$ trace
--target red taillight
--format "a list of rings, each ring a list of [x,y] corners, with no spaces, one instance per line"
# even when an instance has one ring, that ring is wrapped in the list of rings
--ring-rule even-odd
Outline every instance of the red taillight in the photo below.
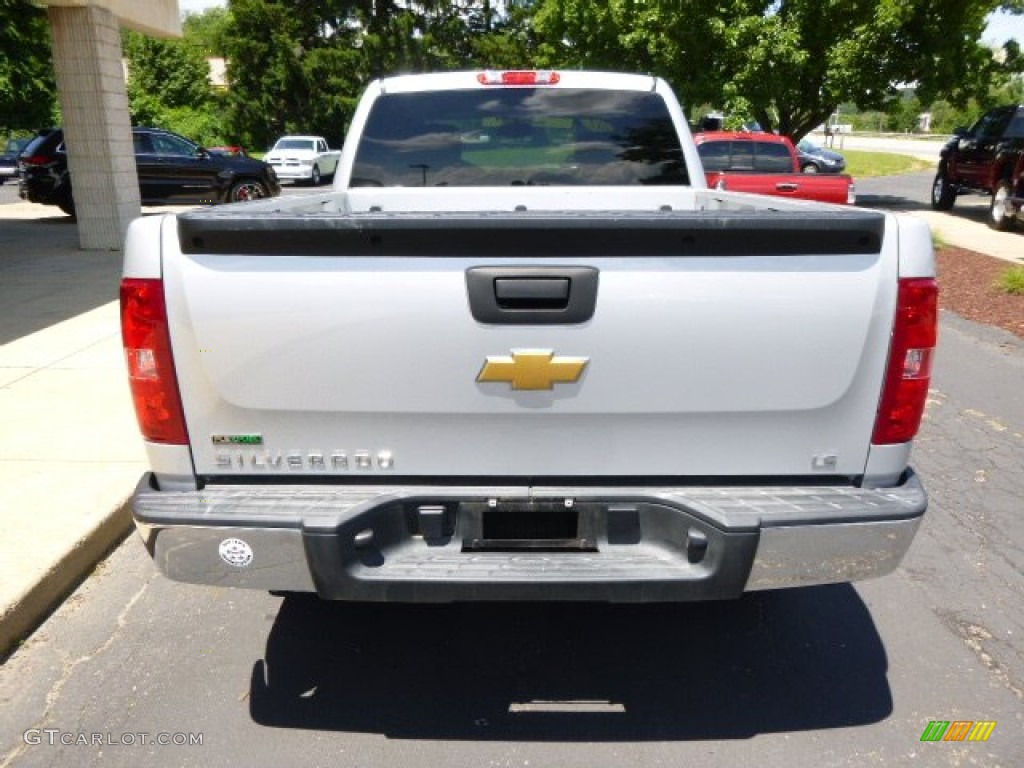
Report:
[[[40,166],[45,165],[53,161],[52,159],[43,155],[35,155],[31,156],[23,156],[19,158],[19,161],[27,165]]]
[[[931,278],[908,278],[899,280],[898,300],[889,359],[881,401],[875,424],[872,442],[876,444],[890,444],[906,442],[912,439],[918,430],[925,406],[930,380],[933,354],[937,339],[938,313],[937,299],[938,289],[936,280]]]
[[[552,71],[493,71],[489,70],[477,74],[478,82],[484,85],[516,85],[520,86],[535,85],[554,85],[560,82],[560,74]]]
[[[141,431],[145,440],[159,443],[187,445],[188,439],[172,356],[168,329],[166,308],[162,281],[158,279],[141,279],[127,278],[122,280],[120,293],[122,336],[134,404]]]

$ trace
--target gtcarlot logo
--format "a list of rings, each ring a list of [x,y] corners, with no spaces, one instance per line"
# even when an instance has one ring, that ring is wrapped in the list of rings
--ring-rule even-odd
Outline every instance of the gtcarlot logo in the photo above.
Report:
[[[50,728],[42,729],[35,728],[26,730],[23,734],[23,740],[26,745],[73,746],[141,746],[149,745],[166,746],[203,746],[203,733],[129,732],[117,734],[108,732],[102,733],[73,732]]]

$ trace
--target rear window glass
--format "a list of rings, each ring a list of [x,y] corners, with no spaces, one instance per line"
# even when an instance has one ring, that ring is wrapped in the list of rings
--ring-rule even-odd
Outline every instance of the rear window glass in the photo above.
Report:
[[[31,156],[38,153],[46,142],[49,137],[53,134],[53,131],[47,131],[39,134],[31,140],[21,153],[25,156]]]
[[[599,91],[578,89],[504,88],[424,93],[386,94],[377,99],[366,123],[353,168],[351,186],[448,186],[467,187],[521,185],[685,185],[689,183],[677,134],[663,99],[656,94],[626,91]]]
[[[705,171],[723,171],[769,173],[788,173],[793,171],[793,163],[791,154],[785,145],[769,142],[745,140],[741,141],[714,141],[698,144],[698,151]]]
[[[314,150],[314,140],[292,139],[282,139],[277,142],[274,147],[275,150]]]
[[[761,142],[757,144],[755,158],[755,170],[770,173],[786,173],[793,171],[793,162],[788,148],[781,144],[767,143]]]

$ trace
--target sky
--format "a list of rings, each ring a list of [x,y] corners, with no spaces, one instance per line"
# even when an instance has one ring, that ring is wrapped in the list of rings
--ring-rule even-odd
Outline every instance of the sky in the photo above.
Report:
[[[227,7],[227,0],[179,0],[179,8],[182,13],[189,12],[201,12],[209,8],[216,7]]]
[[[990,17],[987,29],[983,36],[983,40],[991,44],[1002,45],[1007,39],[1014,38],[1024,46],[1024,15],[1011,15],[1000,11]]]
[[[983,40],[989,44],[1000,45],[1008,39],[1014,38],[1024,45],[1024,15],[1015,16],[1004,13],[996,13],[991,16]],[[226,7],[228,0],[179,0],[179,7],[182,12],[199,12],[212,7]]]

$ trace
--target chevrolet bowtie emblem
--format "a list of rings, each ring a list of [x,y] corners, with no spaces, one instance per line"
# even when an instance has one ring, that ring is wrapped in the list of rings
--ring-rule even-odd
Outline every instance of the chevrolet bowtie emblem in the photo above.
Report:
[[[477,382],[509,382],[514,390],[552,390],[554,383],[573,383],[579,380],[589,360],[582,357],[555,357],[553,350],[512,350],[512,357],[502,356],[488,356],[485,363],[477,377]]]

